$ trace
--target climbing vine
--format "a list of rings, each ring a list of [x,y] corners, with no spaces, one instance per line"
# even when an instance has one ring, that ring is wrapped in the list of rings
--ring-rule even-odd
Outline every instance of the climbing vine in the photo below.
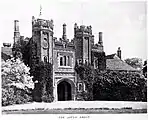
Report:
[[[36,65],[32,68],[31,72],[34,77],[33,81],[35,82],[35,87],[33,95],[34,96],[34,100],[40,102],[42,101],[47,102],[52,102],[53,100],[53,87],[52,72],[52,64],[48,63],[39,62],[41,63],[37,64],[34,64]]]
[[[93,89],[94,77],[93,73],[94,75],[93,71],[94,72],[91,66],[92,65],[81,64],[83,65],[77,65],[76,63],[75,69],[81,80],[85,85],[86,86],[86,90],[81,93],[82,99],[85,100],[93,100]]]
[[[78,65],[74,67],[81,80],[85,83],[86,87],[86,91],[83,91],[81,94],[84,100],[102,100],[121,101],[147,101],[147,82],[146,80],[140,73],[136,72],[117,71],[105,71],[107,70],[102,71],[95,69],[89,65]]]

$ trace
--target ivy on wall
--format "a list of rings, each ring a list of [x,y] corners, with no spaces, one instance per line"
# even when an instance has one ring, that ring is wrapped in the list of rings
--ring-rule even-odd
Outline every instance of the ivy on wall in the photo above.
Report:
[[[35,88],[33,93],[34,99],[34,101],[41,102],[41,101],[48,102],[52,102],[53,100],[53,87],[52,72],[52,64],[48,63],[39,62],[39,64],[36,64],[31,70],[32,75],[34,76],[33,80],[35,83]]]
[[[91,65],[88,65],[84,64],[78,65],[76,62],[75,70],[79,76],[81,80],[85,85],[86,86],[86,90],[82,92],[81,92],[80,96],[81,94],[82,100],[93,100],[93,87],[94,77]]]
[[[107,70],[102,71],[95,69],[89,65],[77,65],[76,63],[75,69],[81,80],[81,81],[85,83],[86,87],[86,91],[83,91],[81,94],[82,99],[85,100],[102,100],[121,101],[147,101],[147,82],[146,80],[140,73],[136,72],[117,71],[105,71]]]

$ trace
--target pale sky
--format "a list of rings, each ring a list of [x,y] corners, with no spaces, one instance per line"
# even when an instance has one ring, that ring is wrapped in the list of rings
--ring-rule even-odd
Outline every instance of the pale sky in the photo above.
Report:
[[[27,37],[31,37],[32,33],[32,28],[31,24],[32,16],[39,17],[40,5],[42,6],[42,17],[46,19],[53,19],[54,23],[54,37],[58,38],[62,37],[62,26],[65,22],[67,26],[67,35],[68,39],[72,39],[74,35],[74,23],[77,23],[79,25],[87,25],[87,26],[91,25],[93,33],[95,36],[95,42],[98,42],[98,32],[103,32],[103,40],[104,48],[106,55],[116,53],[118,47],[121,47],[122,53],[122,57],[123,59],[127,58],[138,57],[146,60],[146,44],[147,46],[146,37],[146,3],[141,1],[142,2],[136,2],[138,1],[132,2],[109,2],[94,0],[35,0],[0,0],[0,35],[1,47],[3,42],[13,42],[13,38],[14,20],[19,20],[20,30],[21,35]]]

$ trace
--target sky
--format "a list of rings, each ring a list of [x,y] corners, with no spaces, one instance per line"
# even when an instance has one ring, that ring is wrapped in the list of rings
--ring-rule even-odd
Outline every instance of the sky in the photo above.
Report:
[[[146,2],[142,1],[119,1],[91,0],[32,0],[1,0],[0,3],[0,42],[0,46],[4,42],[9,42],[13,43],[14,25],[14,20],[19,20],[20,32],[22,36],[28,37],[32,37],[32,28],[31,24],[32,16],[35,16],[35,18],[39,18],[40,6],[41,4],[42,8],[42,17],[49,20],[53,18],[54,24],[54,37],[58,38],[62,37],[62,26],[65,22],[67,26],[67,35],[68,39],[72,39],[74,36],[74,23],[77,23],[79,26],[83,24],[87,26],[92,25],[92,31],[95,37],[95,41],[97,44],[98,40],[98,33],[103,31],[103,40],[104,50],[107,55],[111,54],[116,53],[118,47],[121,47],[122,53],[122,59],[131,58],[135,57],[142,58],[143,60],[147,58],[146,53],[147,49],[146,48],[147,44],[146,39]]]

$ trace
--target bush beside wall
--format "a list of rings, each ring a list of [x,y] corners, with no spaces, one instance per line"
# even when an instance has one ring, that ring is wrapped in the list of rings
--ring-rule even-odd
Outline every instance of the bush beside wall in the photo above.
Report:
[[[88,65],[80,65],[75,67],[77,73],[86,86],[86,91],[85,91],[81,93],[81,97],[85,100],[91,101],[94,100],[121,101],[147,101],[147,81],[140,73],[136,72],[117,71],[105,71],[107,70],[101,71],[92,67]]]

